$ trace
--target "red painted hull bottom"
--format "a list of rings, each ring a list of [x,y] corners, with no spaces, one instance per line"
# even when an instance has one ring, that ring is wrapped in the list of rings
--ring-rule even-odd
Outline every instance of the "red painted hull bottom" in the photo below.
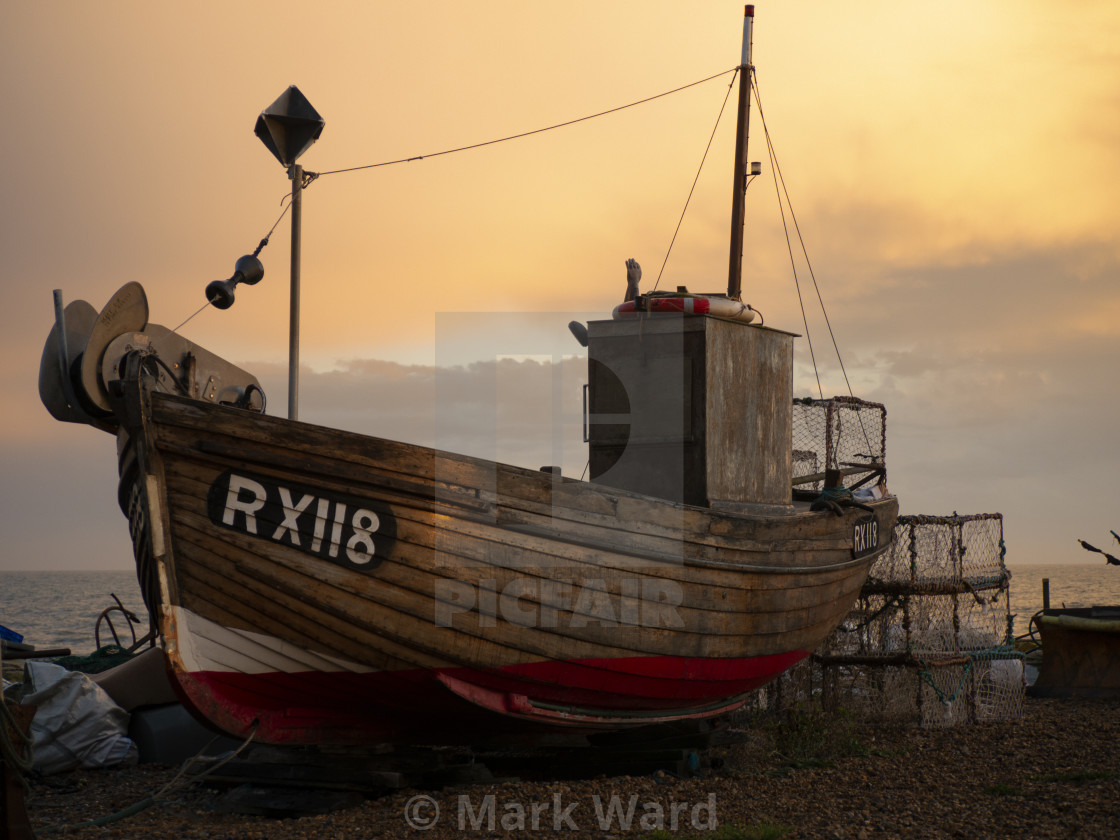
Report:
[[[477,743],[510,736],[546,739],[558,733],[578,734],[718,715],[742,705],[748,692],[766,684],[809,654],[805,651],[736,659],[657,657],[537,662],[490,670],[459,668],[366,672],[239,673],[214,671],[174,674],[185,703],[211,724],[233,736],[246,736],[258,721],[255,740],[277,744],[363,744],[394,742],[437,744]]]

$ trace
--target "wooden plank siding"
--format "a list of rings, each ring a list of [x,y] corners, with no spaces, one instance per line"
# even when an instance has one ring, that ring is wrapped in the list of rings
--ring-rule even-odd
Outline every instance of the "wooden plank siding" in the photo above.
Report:
[[[156,394],[152,397],[156,445],[163,463],[182,603],[199,613],[244,629],[258,629],[380,668],[480,665],[486,667],[533,660],[648,655],[744,656],[770,653],[804,645],[839,621],[862,582],[868,563],[849,563],[851,540],[849,519],[811,513],[747,520],[573,482],[556,483],[551,475],[300,424],[298,451],[288,423]],[[398,526],[393,552],[368,574],[326,563],[295,548],[214,527],[207,517],[206,495],[212,481],[231,466],[284,481],[296,474],[327,492],[342,492],[387,503]],[[527,627],[473,610],[453,613],[451,627],[434,626],[439,581],[497,590],[521,579],[528,582],[517,598],[519,608],[555,613],[557,627]],[[680,604],[671,604],[681,627],[625,626],[601,617],[641,617],[641,590],[623,583],[627,576],[680,586]],[[610,607],[580,614],[545,582],[558,580],[605,593]],[[688,526],[682,530],[665,527],[666,512]],[[774,571],[752,571],[753,563]]]

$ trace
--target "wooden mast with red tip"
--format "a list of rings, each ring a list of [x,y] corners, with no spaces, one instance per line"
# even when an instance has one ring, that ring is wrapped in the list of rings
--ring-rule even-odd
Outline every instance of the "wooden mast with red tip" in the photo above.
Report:
[[[754,5],[747,5],[745,9],[741,63],[739,68],[740,78],[738,105],[738,116],[733,181],[733,199],[731,219],[731,234],[728,291],[728,297],[734,300],[741,300],[742,262],[745,216],[745,195],[749,170],[747,165],[751,84],[751,58]]]

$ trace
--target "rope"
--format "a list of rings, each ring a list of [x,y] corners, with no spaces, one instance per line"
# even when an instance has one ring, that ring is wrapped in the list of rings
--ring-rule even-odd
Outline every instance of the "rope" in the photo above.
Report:
[[[739,68],[735,67],[694,82],[639,100],[596,113],[544,127],[500,138],[427,154],[414,156],[365,165],[326,171],[317,173],[305,171],[301,185],[304,189],[320,176],[346,173],[416,161],[472,150],[527,137],[587,121],[651,102],[700,85],[730,73],[737,73]],[[287,203],[277,220],[261,240],[253,254],[255,258],[269,242],[271,236],[292,205]],[[202,306],[171,331],[177,332],[212,304],[208,301]],[[282,206],[291,199],[293,193],[290,191],[281,198]],[[712,143],[709,139],[709,148]],[[674,232],[674,241],[677,236]],[[673,247],[670,243],[670,252]],[[666,253],[666,262],[669,257]],[[684,206],[687,210],[688,203]],[[695,181],[692,188],[695,189]],[[721,116],[723,111],[721,107]]]
[[[288,203],[267,233],[259,242],[252,254],[253,257],[258,257],[263,248],[269,244],[271,236],[292,205]],[[208,299],[207,302],[171,331],[177,332],[208,307],[212,305]],[[309,185],[318,175],[314,173],[306,173],[301,186]],[[288,192],[281,200],[282,205],[291,198],[294,192]]]
[[[29,732],[24,732],[17,723],[6,701],[0,696],[0,761],[17,771],[20,775],[25,788],[27,784],[23,776],[31,771],[33,767],[33,758],[31,752],[31,737]],[[26,749],[26,758],[22,754],[23,750],[19,749],[12,739],[12,732]]]
[[[775,187],[782,216],[783,227],[793,268],[795,284],[800,304],[819,394],[823,400],[823,393],[811,340],[788,230],[785,218],[785,207],[787,206],[801,247],[801,251],[811,278],[843,377],[850,396],[854,395],[838,345],[808,253],[776,155],[765,118],[761,101],[757,75],[752,67],[755,81],[753,89],[761,120],[774,176]],[[871,445],[861,417],[856,414],[869,449]],[[784,206],[782,200],[783,193],[785,198]],[[780,179],[781,189],[777,189]]]
[[[1037,621],[1043,614],[1043,610],[1039,610],[1029,619],[1027,632],[1013,639],[1014,643],[1026,643],[1029,641],[1034,647],[1029,650],[1022,653],[1028,653],[1042,648],[1042,642],[1036,633]],[[1014,615],[1009,620],[1009,625],[1013,624]]]
[[[253,739],[259,727],[259,720],[253,720],[249,734],[239,747],[223,759],[199,774],[191,777],[184,784],[180,781],[191,767],[201,758],[203,753],[218,739],[213,739],[194,756],[187,760],[176,775],[156,793],[117,812],[91,820],[68,825],[55,826],[42,829],[42,833],[54,833],[89,827],[99,827],[134,815],[161,801],[164,797],[178,786],[183,787],[201,780],[240,755]]]
[[[586,116],[509,136],[432,153],[359,166],[308,174],[318,176],[345,173],[416,161],[480,148],[522,138],[565,127],[614,113],[659,99],[699,85],[738,70],[736,67],[683,86],[630,103]]]
[[[817,498],[810,504],[810,511],[830,510],[838,516],[843,516],[842,505],[846,504],[855,506],[853,500],[851,492],[847,487],[841,485],[831,488],[825,488]]]
[[[211,305],[209,299],[206,303],[172,330],[172,332],[178,332],[181,328],[204,310]]]
[[[842,632],[851,633],[855,633],[867,627],[889,609],[896,609],[902,606],[907,597],[900,595],[887,601],[875,612],[853,627],[849,628],[841,624],[837,629]]]
[[[810,331],[802,295],[786,219],[785,208],[778,182],[780,171],[776,155],[765,118],[758,87],[757,74],[755,72],[754,96],[759,109],[759,113],[765,139],[780,212],[796,290],[805,330],[805,334],[817,383],[820,399],[824,399]],[[791,205],[790,210],[791,216],[793,211]],[[784,178],[781,184],[784,188]],[[788,203],[788,191],[786,198]]]
[[[726,93],[714,126],[710,136],[701,161],[675,229],[658,275],[651,291],[655,291],[659,284],[691,200],[723,114],[739,70],[736,70]]]
[[[960,681],[956,689],[951,696],[947,696],[940,688],[933,679],[932,672],[924,668],[918,670],[919,678],[928,684],[934,691],[940,701],[947,706],[952,704],[959,697],[960,693],[963,689],[972,670],[972,661],[970,660],[966,665]]]
[[[933,678],[930,661],[919,658],[915,659],[921,667],[918,670],[919,678],[928,684],[934,691],[940,701],[947,706],[956,701],[963,690],[976,662],[1009,659],[1022,659],[1024,654],[1009,645],[1001,645],[996,647],[977,651],[962,651],[961,656],[967,657],[968,661],[965,665],[964,672],[956,688],[951,695],[941,690]]]

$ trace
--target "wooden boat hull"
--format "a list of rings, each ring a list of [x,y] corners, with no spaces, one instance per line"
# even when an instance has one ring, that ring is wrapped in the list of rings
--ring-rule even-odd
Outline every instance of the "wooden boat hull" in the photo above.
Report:
[[[1049,610],[1036,618],[1042,643],[1043,658],[1038,677],[1029,690],[1030,695],[1038,697],[1067,697],[1120,698],[1120,607]]]
[[[848,612],[872,563],[889,545],[898,504],[889,497],[866,512],[760,515],[704,509],[421,447],[335,431],[145,390],[136,380],[128,388],[120,416],[121,504],[130,520],[144,597],[159,620],[171,673],[182,696],[195,711],[232,736],[256,726],[258,739],[278,744],[477,741],[489,736],[613,729],[721,713],[742,703],[746,695],[805,657]]]

